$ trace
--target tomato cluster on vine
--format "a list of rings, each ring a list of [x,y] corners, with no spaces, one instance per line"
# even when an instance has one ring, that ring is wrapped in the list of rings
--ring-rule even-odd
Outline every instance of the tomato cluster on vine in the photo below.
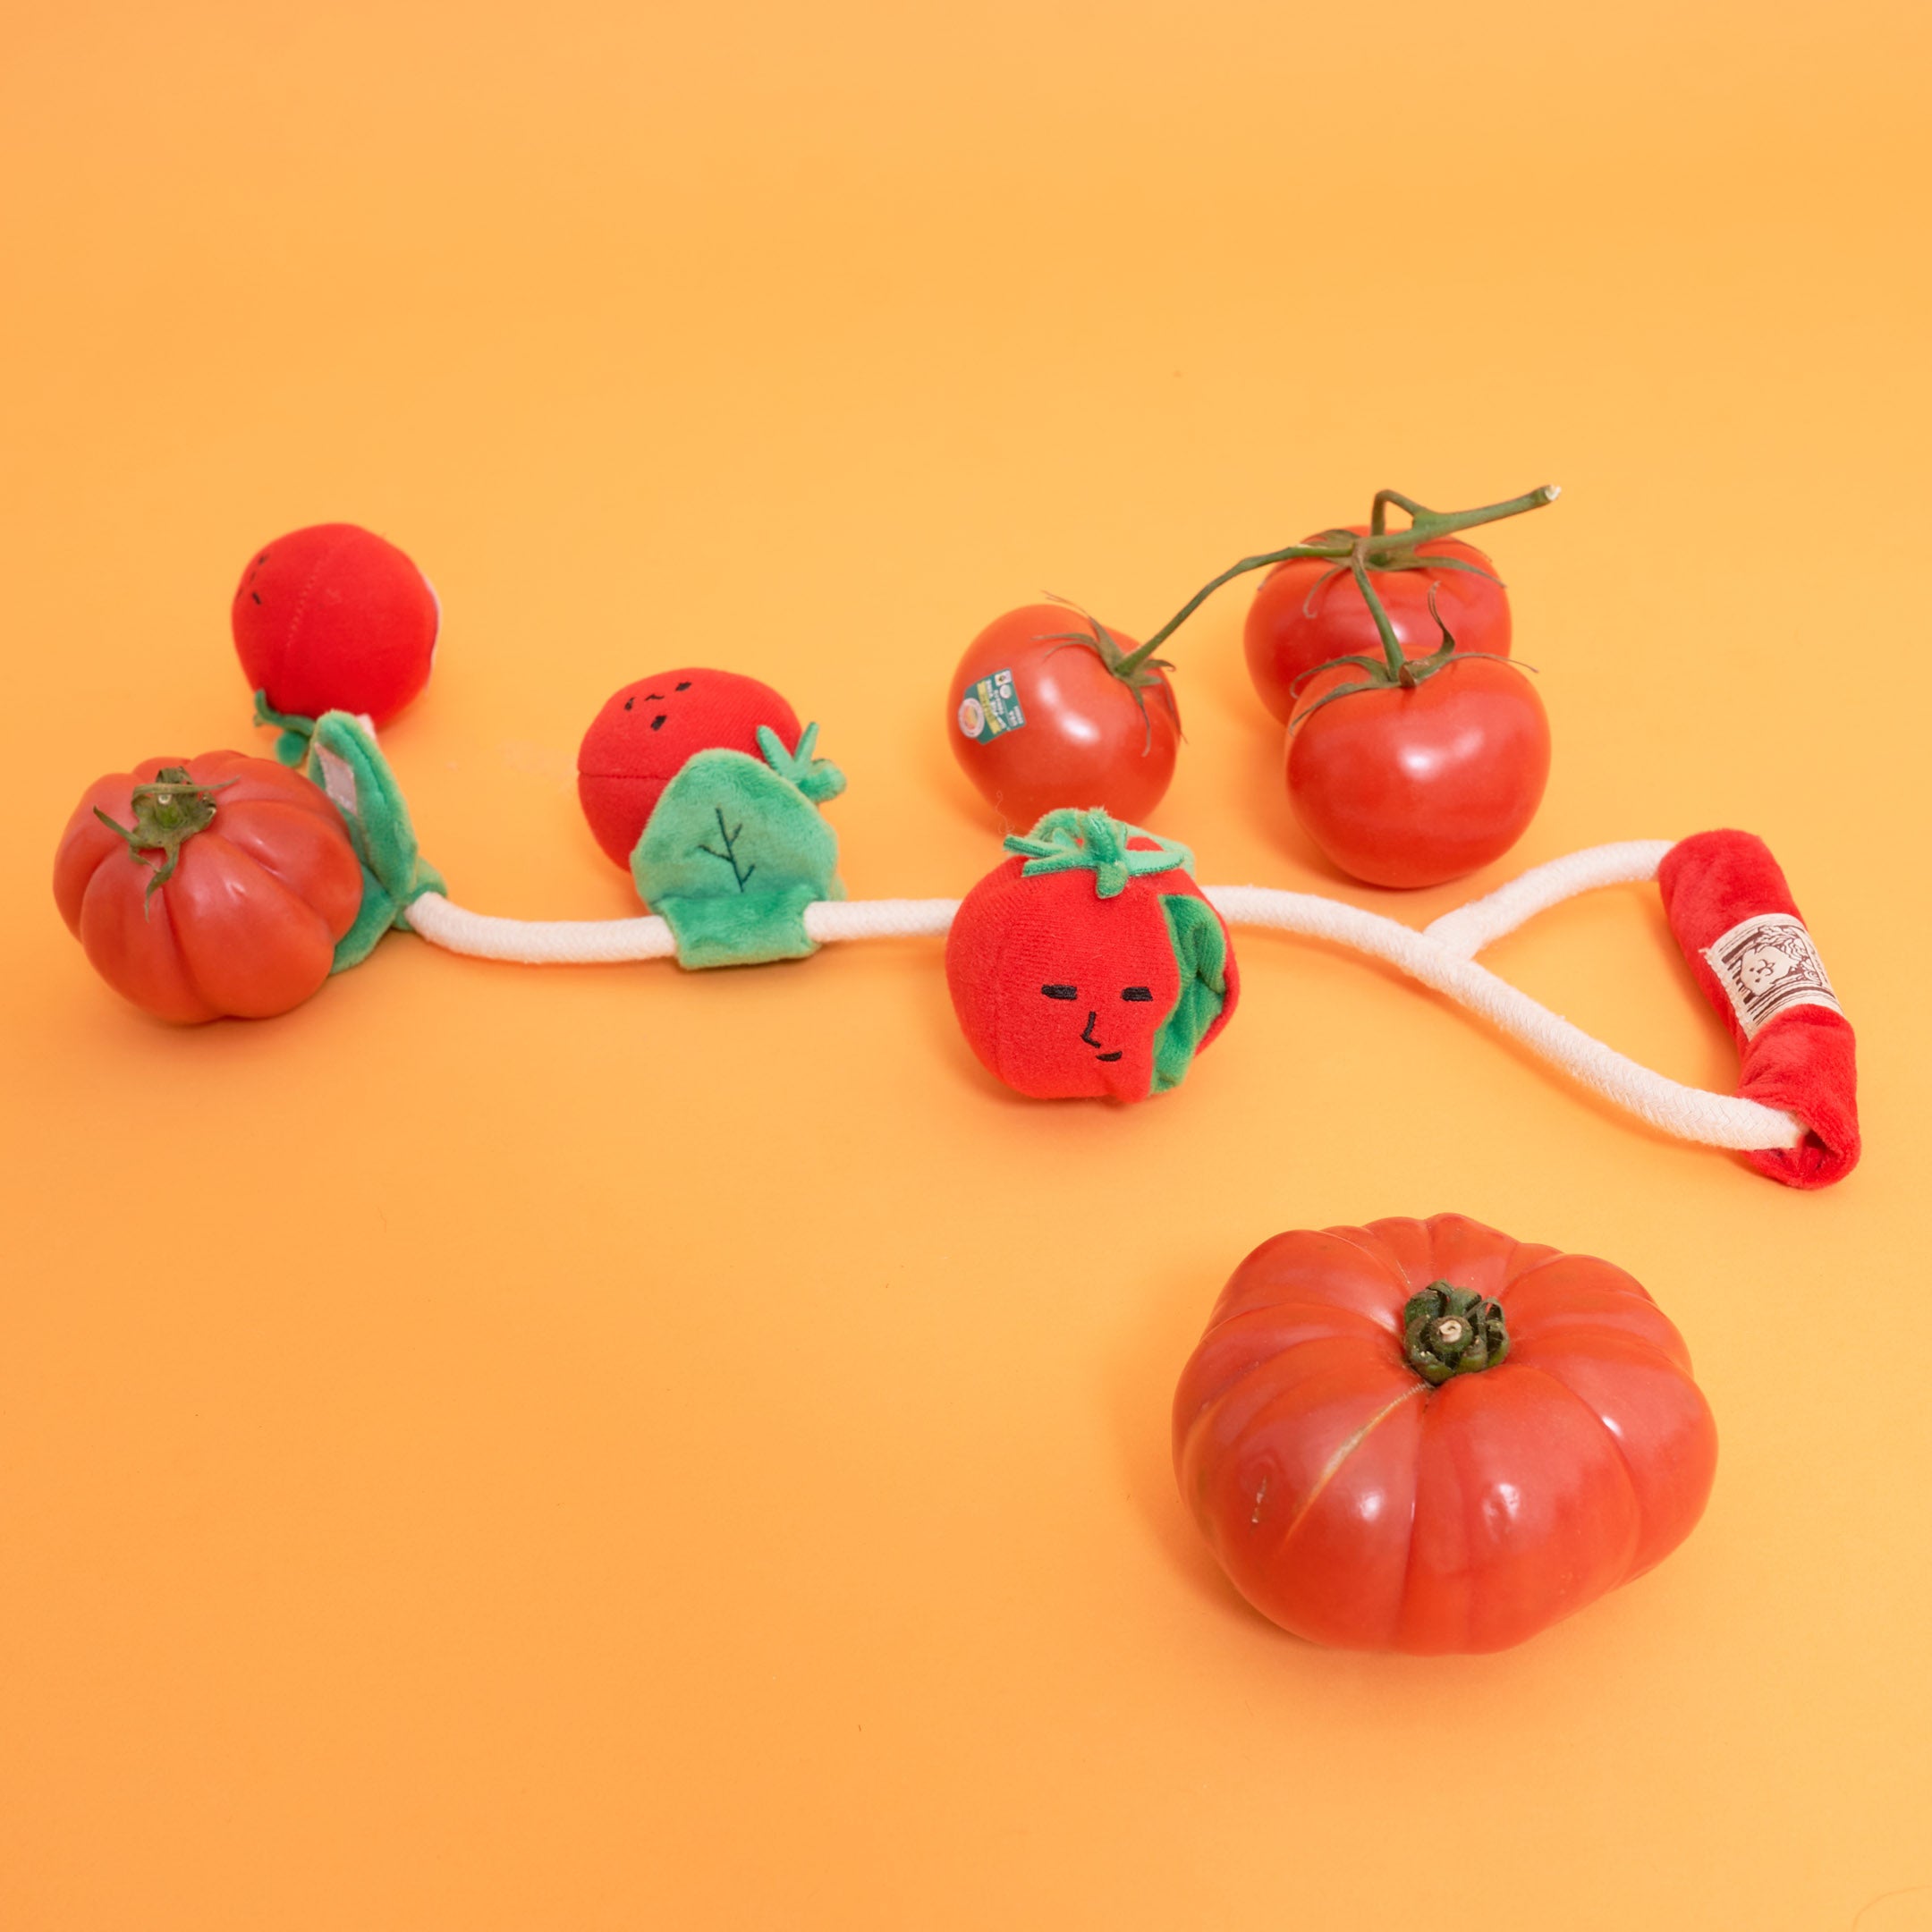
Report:
[[[1284,727],[1284,776],[1297,820],[1332,864],[1365,883],[1404,888],[1438,884],[1478,869],[1508,852],[1533,819],[1549,775],[1550,729],[1535,686],[1512,661],[1508,594],[1487,558],[1456,533],[1547,504],[1559,492],[1549,487],[1474,510],[1440,513],[1392,490],[1377,494],[1369,522],[1318,531],[1297,545],[1245,558],[1216,576],[1142,643],[1067,605],[1025,605],[994,620],[970,644],[948,687],[949,738],[960,767],[1010,826],[1024,826],[1052,808],[1100,808],[1136,824],[1148,818],[1172,782],[1182,732],[1170,662],[1156,654],[1210,594],[1238,575],[1267,570],[1243,626],[1248,670],[1262,703]],[[1389,530],[1391,506],[1409,520]]]

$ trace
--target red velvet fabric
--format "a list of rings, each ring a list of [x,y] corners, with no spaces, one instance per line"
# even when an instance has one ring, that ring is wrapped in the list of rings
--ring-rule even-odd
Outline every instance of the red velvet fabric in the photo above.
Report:
[[[1033,1098],[1100,1097],[1138,1102],[1155,1092],[1157,1036],[1181,998],[1183,985],[1160,898],[1170,894],[1203,898],[1191,876],[1180,869],[1135,877],[1114,898],[1099,898],[1093,872],[1076,870],[1025,877],[1026,858],[1015,855],[981,879],[963,901],[949,933],[945,959],[949,990],[964,1034],[982,1064],[1005,1085]],[[1226,953],[1224,1004],[1199,1044],[1202,1049],[1220,1033],[1238,1002],[1239,981],[1232,945]],[[1154,849],[1155,841],[1143,837],[1129,842],[1137,850]]]
[[[580,801],[598,844],[619,867],[625,868],[665,787],[692,755],[701,750],[724,748],[759,758],[757,729],[767,725],[792,750],[800,741],[800,723],[786,699],[769,687],[746,675],[699,667],[668,670],[622,688],[602,708],[582,740],[578,760]]]
[[[257,550],[245,569],[231,608],[234,642],[251,689],[266,691],[268,705],[278,712],[311,718],[333,708],[367,716],[380,726],[420,692],[428,678],[439,627],[436,598],[422,574],[401,549],[367,530],[349,524],[324,524],[296,530]]]
[[[1707,955],[1721,937],[1756,915],[1782,914],[1801,920],[1782,871],[1761,839],[1741,831],[1720,830],[1694,835],[1674,845],[1659,868],[1659,883],[1671,928],[1707,1000],[1730,1028],[1741,1053],[1739,1095],[1796,1115],[1809,1131],[1804,1142],[1795,1149],[1754,1152],[1745,1157],[1758,1171],[1788,1185],[1809,1190],[1829,1185],[1849,1174],[1860,1157],[1853,1029],[1842,1014],[1824,1005],[1794,1004],[1775,1013],[1749,1038],[1721,975]]]

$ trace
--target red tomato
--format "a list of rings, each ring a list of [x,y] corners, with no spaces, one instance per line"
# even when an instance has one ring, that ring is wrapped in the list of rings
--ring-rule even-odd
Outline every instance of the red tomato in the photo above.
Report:
[[[1097,632],[1091,620],[1065,606],[1039,603],[1010,611],[985,628],[970,645],[953,674],[947,700],[949,741],[962,770],[1012,827],[1029,826],[1054,808],[1103,809],[1118,820],[1140,823],[1158,803],[1171,782],[1180,735],[1179,708],[1163,667],[1150,659],[1132,682],[1109,666],[1140,647],[1119,631]]]
[[[776,733],[789,750],[799,743],[800,724],[788,702],[772,688],[742,674],[689,666],[656,674],[622,688],[606,703],[586,733],[578,758],[580,801],[600,847],[619,866],[625,869],[665,785],[697,751],[721,747],[758,756],[758,729],[765,725]]]
[[[1377,628],[1352,574],[1324,559],[1299,559],[1276,565],[1261,582],[1244,623],[1244,645],[1250,676],[1263,702],[1285,724],[1296,708],[1296,682],[1317,666],[1344,655],[1384,656]],[[1445,537],[1420,543],[1415,555],[1460,559],[1492,575],[1450,568],[1397,571],[1370,569],[1371,580],[1406,656],[1419,658],[1437,649],[1445,627],[1459,648],[1507,657],[1511,648],[1511,621],[1506,594],[1486,555],[1463,541]],[[1353,525],[1354,534],[1366,534],[1368,525]],[[1434,590],[1436,614],[1430,613],[1430,590]]]
[[[1477,869],[1506,852],[1526,829],[1539,805],[1549,773],[1550,741],[1546,716],[1530,680],[1510,664],[1456,654],[1443,667],[1407,690],[1394,684],[1343,696],[1313,709],[1327,693],[1363,678],[1352,665],[1321,672],[1304,687],[1300,721],[1290,727],[1286,750],[1286,782],[1296,818],[1329,859],[1344,871],[1372,885],[1409,887],[1437,884]]]
[[[381,725],[419,693],[429,677],[441,616],[434,589],[411,559],[393,544],[356,525],[326,523],[290,532],[254,553],[235,593],[231,614],[234,642],[250,684],[278,712],[309,719],[334,708],[365,716]]]
[[[1282,1234],[1256,1250],[1234,1273],[1179,1385],[1174,1411],[1174,1462],[1182,1495],[1230,1579],[1257,1609],[1298,1636],[1335,1647],[1430,1654],[1496,1650],[1519,1642],[1652,1567],[1687,1537],[1702,1513],[1716,1469],[1716,1433],[1680,1335],[1637,1282],[1610,1263],[1516,1241],[1459,1215]]]
[[[225,1015],[261,1018],[286,1012],[316,993],[333,970],[335,946],[353,923],[363,896],[361,869],[335,806],[308,779],[272,761],[218,750],[191,759],[154,759],[89,786],[69,822],[56,855],[54,886],[61,913],[104,979],[131,1002],[165,1021],[197,1023]],[[100,812],[136,836],[132,841],[102,821]]]

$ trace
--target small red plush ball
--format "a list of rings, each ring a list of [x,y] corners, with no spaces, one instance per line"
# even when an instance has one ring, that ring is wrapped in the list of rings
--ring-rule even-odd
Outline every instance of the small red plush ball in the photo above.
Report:
[[[785,699],[767,685],[742,674],[699,667],[668,670],[625,686],[606,701],[584,736],[578,757],[580,801],[597,843],[615,864],[625,869],[664,789],[691,757],[703,750],[727,749],[758,757],[758,727],[769,727],[790,750],[799,741],[800,722]]]
[[[360,714],[382,725],[418,695],[428,681],[439,629],[439,606],[428,580],[401,549],[358,526],[336,523],[307,527],[275,539],[253,554],[231,606],[235,648],[250,684],[275,712],[312,718],[332,708]]]
[[[1240,981],[1224,924],[1182,866],[1131,876],[1123,885],[1081,865],[1027,874],[1031,859],[1021,850],[979,882],[962,902],[948,935],[947,982],[962,1030],[982,1064],[1004,1084],[1033,1098],[1097,1097],[1138,1102],[1178,1086],[1196,1055],[1219,1034],[1236,1005]],[[1097,813],[1060,812],[1042,819],[1035,836],[1056,821],[1083,826],[1074,843],[1089,843],[1092,821],[1101,821],[1129,854],[1159,853],[1161,842]]]

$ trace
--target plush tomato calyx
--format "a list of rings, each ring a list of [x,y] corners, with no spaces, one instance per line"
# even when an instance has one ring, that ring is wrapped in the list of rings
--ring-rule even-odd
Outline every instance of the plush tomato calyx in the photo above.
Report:
[[[1429,1385],[1439,1385],[1457,1375],[1474,1373],[1496,1366],[1507,1357],[1510,1343],[1500,1303],[1440,1279],[1406,1301],[1403,1311],[1403,1353],[1408,1363]]]
[[[1256,570],[1304,559],[1326,559],[1335,567],[1311,587],[1309,602],[1333,576],[1347,570],[1355,573],[1386,648],[1397,650],[1386,614],[1369,584],[1369,572],[1451,569],[1485,576],[1491,574],[1466,560],[1419,554],[1419,545],[1544,506],[1560,496],[1561,486],[1546,485],[1506,501],[1462,511],[1436,512],[1394,490],[1379,490],[1373,502],[1369,531],[1363,533],[1339,528],[1322,531],[1308,541],[1243,558],[1208,581],[1142,645],[1137,657],[1156,651],[1215,591],[1235,578]],[[1390,504],[1405,512],[1411,521],[1394,531],[1385,526]]]
[[[307,758],[309,746],[315,733],[316,718],[302,714],[280,712],[270,705],[266,687],[253,691],[256,724],[275,728],[279,733],[273,749],[276,759],[284,766],[298,769]]]
[[[150,913],[154,893],[174,877],[179,864],[181,849],[187,840],[207,828],[216,817],[216,793],[238,782],[233,778],[201,786],[183,766],[161,767],[153,782],[133,788],[130,797],[134,826],[123,827],[98,806],[93,808],[97,819],[126,842],[133,862],[154,868],[144,894],[144,913]],[[151,854],[161,853],[158,863]]]
[[[1046,814],[1027,835],[1009,835],[1004,842],[1005,850],[1028,859],[1021,876],[1033,877],[1075,870],[1091,871],[1097,899],[1118,898],[1131,879],[1179,869],[1191,870],[1192,855],[1188,848],[1113,819],[1105,810],[1060,808]]]

